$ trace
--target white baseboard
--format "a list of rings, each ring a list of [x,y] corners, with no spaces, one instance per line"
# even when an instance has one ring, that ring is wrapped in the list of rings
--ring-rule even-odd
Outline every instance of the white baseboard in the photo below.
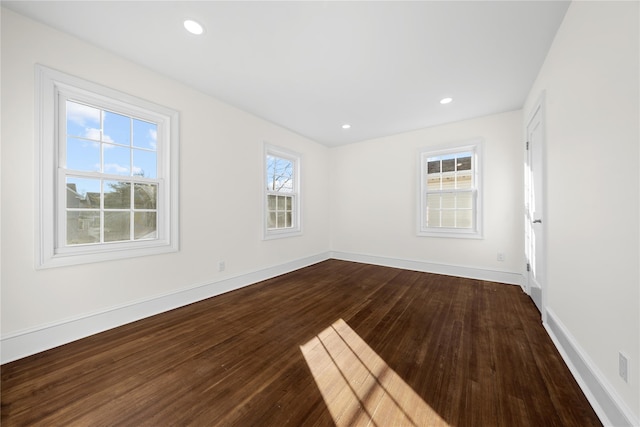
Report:
[[[334,251],[303,258],[282,264],[204,284],[198,284],[167,294],[67,320],[3,336],[0,340],[0,363],[6,363],[80,339],[113,328],[237,289],[332,258],[342,260],[476,279],[523,286],[523,278],[521,274],[457,266]],[[605,426],[640,426],[640,421],[622,401],[604,377],[553,312],[547,308],[547,321],[544,326],[590,403]]]
[[[613,426],[617,427],[628,426],[640,426],[640,421],[617,394],[608,381],[580,346],[568,330],[551,310],[547,308],[547,319],[544,326],[565,362],[601,421],[606,426]]]
[[[0,363],[6,363],[129,323],[243,287],[332,258],[407,269],[514,284],[521,284],[521,276],[517,274],[438,264],[339,252],[327,252],[252,272],[222,279],[218,281],[193,285],[177,291],[73,318],[6,335],[0,339]]]
[[[409,260],[362,254],[351,253],[336,251],[332,251],[329,256],[335,259],[358,262],[403,269],[424,272],[454,276],[501,283],[517,285],[522,287],[524,278],[521,274],[508,272],[453,265],[441,264],[422,261]]]
[[[3,336],[0,340],[0,363],[6,363],[86,337],[110,329],[221,294],[237,289],[323,261],[329,259],[329,253],[325,252],[245,274],[226,278],[213,282],[195,285],[170,293],[112,308],[99,312],[89,314]]]

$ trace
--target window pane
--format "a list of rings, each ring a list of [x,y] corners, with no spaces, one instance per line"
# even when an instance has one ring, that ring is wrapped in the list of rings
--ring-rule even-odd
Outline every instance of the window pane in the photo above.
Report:
[[[445,210],[441,212],[441,226],[444,227],[454,227],[455,225],[455,221],[456,211],[454,210]]]
[[[70,101],[66,101],[66,119],[67,135],[70,135],[100,140],[100,111],[99,109],[82,104]]]
[[[67,211],[67,229],[66,244],[69,245],[85,244],[90,243],[100,243],[100,211],[94,211],[82,210],[80,211]]]
[[[441,198],[439,194],[428,194],[427,197],[427,208],[430,209],[438,209],[441,207],[440,204],[440,200]]]
[[[445,172],[450,172],[455,171],[455,166],[456,164],[455,159],[445,159],[447,160],[442,160],[442,171]]]
[[[470,192],[465,192],[461,193],[458,193],[457,198],[457,206],[458,208],[467,209],[471,209],[472,207],[472,193]]]
[[[109,181],[105,181],[103,190],[104,192],[104,209],[130,209],[131,203],[130,199],[131,195],[131,183],[127,182]]]
[[[461,210],[457,211],[457,228],[472,228],[472,211],[470,210]]]
[[[156,150],[157,140],[157,125],[152,123],[147,122],[135,119],[133,119],[133,146],[148,149]]]
[[[153,184],[139,184],[137,182],[134,186],[134,209],[156,209],[157,203],[157,185]]]
[[[104,112],[103,131],[103,136],[102,140],[106,142],[112,142],[123,145],[130,146],[131,130],[131,120],[129,117],[117,114],[107,111]]]
[[[277,212],[277,228],[283,228],[285,223],[285,213],[283,212]]]
[[[451,209],[456,207],[456,195],[453,193],[444,193],[446,194],[442,194],[441,199],[442,203],[441,207],[444,209]]]
[[[287,212],[285,216],[285,227],[292,227],[292,214],[291,212]]]
[[[133,176],[140,176],[148,178],[157,178],[157,153],[153,151],[149,151],[139,150],[134,149],[133,152]]]
[[[428,161],[427,166],[427,173],[430,174],[439,173],[440,171],[440,162],[439,160],[437,161]]]
[[[267,227],[270,229],[276,228],[276,213],[274,212],[270,212],[268,213],[267,222]]]
[[[291,211],[292,209],[292,197],[286,197],[285,200],[286,198],[285,208],[287,211]]]
[[[428,227],[440,227],[440,212],[442,212],[438,209],[432,209],[428,208],[427,211],[427,217],[426,222]]]
[[[289,160],[273,156],[266,156],[267,168],[267,189],[272,191],[287,192],[293,192],[293,162]]]
[[[437,174],[438,175],[429,176],[427,182],[427,189],[430,190],[439,190],[441,185],[441,175]]]
[[[277,196],[277,210],[281,211],[284,210],[285,210],[286,204],[286,197],[282,196]]]
[[[448,189],[455,189],[455,176],[451,175],[443,177],[442,182],[442,188],[443,190]]]
[[[267,196],[268,204],[268,209],[271,210],[276,210],[276,204],[277,196],[273,195],[269,195]]]
[[[66,155],[66,159],[67,169],[82,171],[100,172],[100,143],[96,142],[72,138],[67,138]]]
[[[153,239],[157,238],[157,233],[156,212],[136,212],[134,215],[134,239],[138,240],[141,239]]]
[[[471,170],[471,158],[472,157],[469,156],[465,157],[459,157],[457,160],[457,169],[458,171],[467,170]]]
[[[105,211],[104,216],[104,241],[106,242],[130,240],[130,212],[121,212]]]
[[[100,180],[96,179],[86,179],[82,178],[68,177],[66,181],[66,207],[69,208],[92,209],[100,209]]]
[[[130,176],[130,157],[131,151],[129,148],[121,147],[109,144],[103,144],[104,148],[103,150],[104,154],[104,168],[103,172],[108,174],[123,175]]]
[[[267,155],[266,158],[266,184],[267,190],[273,191],[275,187],[274,179],[275,173],[275,164],[274,157]]]
[[[468,189],[472,188],[472,180],[471,173],[467,172],[459,172],[457,178],[457,188],[460,189]]]

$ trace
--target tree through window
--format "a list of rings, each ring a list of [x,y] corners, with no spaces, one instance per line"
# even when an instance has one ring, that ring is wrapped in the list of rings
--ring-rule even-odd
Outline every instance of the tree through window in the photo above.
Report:
[[[45,67],[37,66],[37,87],[41,88],[38,98],[37,119],[39,140],[37,153],[40,166],[36,180],[38,187],[38,267],[52,267],[178,251],[178,112],[167,108]]]
[[[300,231],[299,205],[299,178],[298,174],[299,164],[299,156],[273,147],[267,147],[265,158],[266,207],[265,212],[265,238],[272,237],[279,237],[296,233]]]
[[[66,100],[66,154],[60,164],[65,164],[66,186],[66,245],[89,244],[130,241],[157,238],[157,200],[159,183],[157,179],[157,124],[109,111],[83,103]]]

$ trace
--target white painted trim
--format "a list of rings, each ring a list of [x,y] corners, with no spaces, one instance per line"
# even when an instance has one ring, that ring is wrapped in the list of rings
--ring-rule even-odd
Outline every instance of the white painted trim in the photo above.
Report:
[[[267,240],[284,238],[298,236],[302,235],[302,200],[302,181],[301,177],[302,165],[302,154],[264,142],[263,145],[263,157],[262,161],[263,165],[262,182],[262,204],[263,240]],[[294,193],[286,193],[283,195],[292,195],[294,199],[294,206],[293,219],[295,226],[289,229],[268,229],[267,211],[268,185],[266,181],[267,174],[266,163],[266,159],[269,155],[290,160],[294,163]]]
[[[114,307],[99,312],[91,313],[57,322],[5,335],[0,340],[1,353],[0,360],[2,364],[62,345],[94,334],[199,301],[237,289],[329,259],[329,253],[325,252],[252,272],[224,278],[218,281],[196,284],[177,291]]]
[[[547,307],[546,321],[543,325],[588,400],[602,423],[606,426],[640,426],[640,421],[619,396],[613,387],[563,324],[555,313]]]
[[[37,64],[35,68],[35,155],[35,232],[35,268],[40,269],[175,252],[179,251],[179,134],[179,112],[164,106]],[[153,122],[158,125],[158,178],[152,180],[159,184],[157,209],[158,217],[157,239],[101,244],[67,246],[57,241],[57,235],[65,235],[66,224],[63,218],[64,205],[60,196],[66,193],[64,185],[60,183],[63,176],[59,150],[64,150],[59,141],[62,135],[55,135],[59,130],[59,103],[68,97]],[[108,177],[104,172],[95,177]]]
[[[120,326],[250,285],[330,259],[358,262],[410,270],[463,277],[522,286],[525,280],[522,274],[516,273],[434,263],[336,251],[330,251],[292,261],[252,272],[224,278],[217,281],[193,285],[177,291],[68,319],[5,335],[0,340],[0,363],[6,363]],[[627,406],[568,330],[551,310],[547,308],[547,320],[544,324],[545,329],[604,426],[640,426],[640,421]]]
[[[424,261],[400,259],[363,254],[359,254],[336,251],[331,251],[331,258],[342,260],[385,266],[409,270],[454,276],[474,279],[515,285],[522,286],[523,280],[522,274],[510,272],[484,269],[464,266],[433,263]]]
[[[420,237],[433,237],[479,239],[483,239],[483,168],[484,158],[483,151],[484,141],[481,137],[459,142],[454,142],[428,147],[424,147],[420,149],[417,157],[418,161],[417,172],[417,211],[416,224],[417,228],[416,235]],[[474,177],[472,189],[474,209],[474,226],[471,230],[450,228],[430,228],[425,225],[426,211],[426,192],[425,183],[427,182],[426,163],[427,158],[442,155],[458,153],[468,151],[473,153],[472,160],[473,164],[472,171]]]
[[[541,135],[540,146],[542,161],[540,166],[540,170],[542,186],[541,195],[543,227],[540,231],[542,253],[542,257],[537,264],[538,270],[537,279],[540,285],[541,301],[540,300],[542,321],[546,323],[547,289],[546,271],[548,267],[547,256],[547,227],[548,221],[547,196],[546,142],[546,91],[542,90],[536,102],[531,110],[528,114],[528,118],[524,127],[525,139],[529,145],[529,128],[537,113],[540,112],[540,123]],[[532,196],[531,192],[532,184],[532,175],[529,171],[533,153],[533,151],[530,146],[525,152],[525,237],[525,256],[527,265],[531,263],[532,255],[532,245],[533,226],[532,222],[534,218],[530,218],[529,210]],[[525,277],[527,292],[534,300],[532,289],[531,276],[531,272],[526,272]],[[540,245],[540,241],[536,244]]]

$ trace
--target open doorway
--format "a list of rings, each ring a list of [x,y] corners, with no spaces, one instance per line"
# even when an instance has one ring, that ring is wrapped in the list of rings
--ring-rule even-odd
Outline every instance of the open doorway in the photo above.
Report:
[[[546,183],[545,176],[545,137],[544,114],[544,92],[534,107],[526,128],[527,141],[525,167],[525,234],[527,265],[527,291],[540,311],[543,321],[546,319],[546,256],[545,187]]]

